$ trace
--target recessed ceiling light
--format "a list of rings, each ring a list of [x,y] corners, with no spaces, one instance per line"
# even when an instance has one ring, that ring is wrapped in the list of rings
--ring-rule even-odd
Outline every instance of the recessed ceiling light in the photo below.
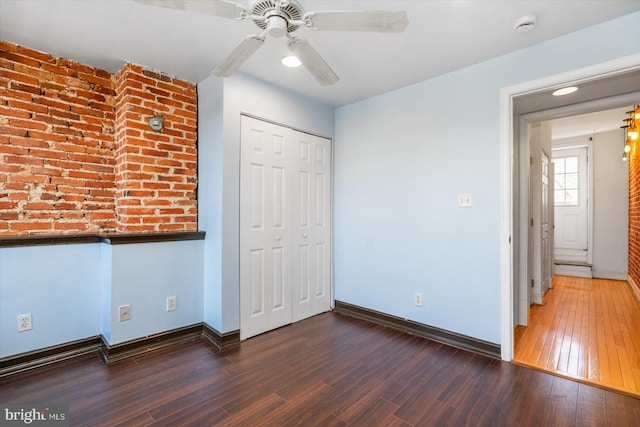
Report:
[[[292,68],[298,67],[302,65],[301,62],[298,57],[291,55],[290,56],[286,56],[281,59],[281,62],[284,66]]]
[[[561,96],[570,94],[576,92],[579,88],[575,86],[570,86],[572,87],[568,87],[562,88],[557,90],[552,93],[553,96]]]

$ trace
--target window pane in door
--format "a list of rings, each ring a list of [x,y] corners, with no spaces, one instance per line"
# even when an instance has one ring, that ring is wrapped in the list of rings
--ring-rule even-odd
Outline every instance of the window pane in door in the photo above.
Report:
[[[574,190],[565,190],[565,205],[577,205],[578,203],[578,190],[576,189]]]
[[[572,156],[570,157],[566,157],[565,160],[565,171],[563,172],[570,173],[577,173],[578,171],[578,157],[576,156]]]
[[[568,189],[577,189],[578,187],[578,174],[576,173],[572,173],[570,174],[566,174],[565,177],[565,188]]]
[[[578,197],[579,178],[578,169],[578,156],[567,156],[553,159],[555,170],[554,176],[555,192],[555,206],[577,206],[579,202]]]

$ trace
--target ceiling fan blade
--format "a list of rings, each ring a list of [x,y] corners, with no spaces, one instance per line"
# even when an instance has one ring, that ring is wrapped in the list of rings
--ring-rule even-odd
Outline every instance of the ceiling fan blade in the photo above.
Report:
[[[207,1],[195,0],[134,0],[142,4],[180,10],[205,14],[232,19],[239,19],[243,18],[246,11],[241,5],[223,0],[211,0]]]
[[[408,24],[408,19],[405,11],[391,11],[373,10],[371,11],[323,11],[311,12],[305,15],[305,20],[311,28],[326,31],[361,31],[378,32],[399,33],[405,31]]]
[[[291,38],[289,42],[289,46],[291,50],[298,58],[305,67],[322,86],[329,86],[335,84],[339,79],[335,73],[319,54],[306,40],[299,38]]]
[[[257,49],[261,47],[265,40],[265,39],[255,35],[252,35],[247,37],[219,64],[213,69],[212,74],[219,77],[227,77],[233,74]]]

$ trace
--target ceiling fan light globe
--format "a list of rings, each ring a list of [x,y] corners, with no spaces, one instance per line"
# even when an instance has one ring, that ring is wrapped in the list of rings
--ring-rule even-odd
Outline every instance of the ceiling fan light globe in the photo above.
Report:
[[[299,58],[293,55],[288,55],[290,56],[286,56],[281,59],[281,63],[285,66],[291,68],[296,68],[301,66],[302,64]]]
[[[268,18],[267,21],[268,24],[267,29],[269,35],[275,38],[281,38],[288,34],[288,25],[287,21],[283,18],[275,15]]]

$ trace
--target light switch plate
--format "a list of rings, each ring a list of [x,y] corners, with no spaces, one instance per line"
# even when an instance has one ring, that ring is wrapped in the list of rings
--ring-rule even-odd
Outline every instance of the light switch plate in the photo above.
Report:
[[[458,207],[472,207],[473,202],[471,194],[466,193],[464,194],[458,194]]]

